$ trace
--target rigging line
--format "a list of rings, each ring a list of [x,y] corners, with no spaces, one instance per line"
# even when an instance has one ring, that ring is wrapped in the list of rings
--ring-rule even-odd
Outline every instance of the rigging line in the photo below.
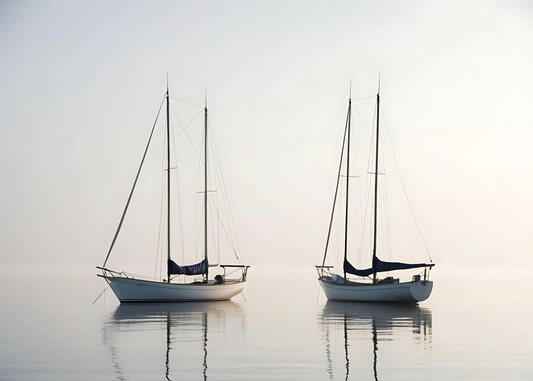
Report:
[[[166,171],[171,169],[165,169],[166,153],[164,149],[162,151],[162,162],[161,167],[164,169],[161,173],[161,195],[160,212],[158,234],[158,240],[156,260],[156,277],[157,275],[157,269],[159,266],[159,279],[163,279],[162,273],[163,269],[162,260],[164,248],[162,241],[164,239],[163,235],[164,223],[164,218],[166,217],[164,214],[165,198],[167,189],[166,184]],[[159,258],[159,254],[161,254],[161,259]]]
[[[370,99],[375,99],[375,95],[373,95],[368,97],[362,98],[358,98],[360,99],[353,100],[353,102],[357,102]]]
[[[200,248],[200,243],[203,237],[203,229],[204,227],[203,220],[204,203],[202,197],[196,197],[196,226],[195,230],[196,234],[196,244],[195,251],[196,259],[198,259],[199,252]],[[202,160],[199,155],[199,164],[197,167],[197,184],[196,189],[200,189],[201,167]],[[204,194],[204,192],[199,192],[196,194]],[[202,216],[202,219],[198,217]]]
[[[381,191],[381,203],[383,206],[380,211],[382,218],[386,223],[381,225],[383,233],[382,236],[386,234],[388,240],[382,237],[381,241],[384,247],[388,248],[388,254],[387,259],[393,259],[392,252],[391,227],[390,223],[389,208],[387,181],[387,177],[385,175],[380,183]],[[381,161],[383,169],[383,173],[386,173],[386,169],[384,168],[386,164],[383,155],[381,155],[382,160]]]
[[[368,187],[369,181],[365,178],[364,186],[364,190],[361,189],[362,180],[360,183],[360,191],[362,208],[361,213],[361,225],[360,229],[361,233],[359,236],[358,245],[357,266],[362,264],[362,260],[364,249],[366,223],[368,212]]]
[[[164,183],[165,175],[163,170],[162,174],[161,185],[161,192],[160,215],[159,219],[158,238],[157,242],[156,261],[156,267],[154,277],[157,278],[157,271],[159,267],[159,280],[162,276],[162,263],[161,265],[162,260],[160,260],[159,256],[160,252],[162,257],[162,245],[161,241],[162,237],[163,223],[164,203],[166,187],[164,187]],[[164,162],[165,156],[163,153],[163,164]]]
[[[356,216],[355,221],[356,231],[359,232],[361,231],[362,219],[362,207],[361,202],[362,200],[360,196],[361,194],[361,181],[355,180],[356,197],[355,198],[355,212]],[[355,133],[352,133],[352,140],[355,152],[355,167],[356,179],[360,178],[359,171],[360,173],[360,164],[359,157],[358,140],[355,136]],[[358,250],[359,246],[356,238],[356,259],[360,257]],[[366,130],[366,127],[359,116],[361,122]],[[358,236],[362,234],[357,234]]]
[[[333,263],[338,266],[339,262],[339,256],[341,236],[340,223],[341,217],[341,213],[335,213],[334,217],[331,221],[331,228],[335,235],[329,240],[332,242],[331,246],[334,246],[330,250],[335,254]]]
[[[238,260],[240,261],[240,259],[236,250],[235,246],[233,245],[232,238],[228,233],[223,223],[220,224],[220,225],[225,234],[228,239],[229,243],[235,254]],[[211,199],[211,203],[216,212],[217,220],[221,222],[222,222],[222,219],[220,214],[219,213],[219,208],[214,205],[214,201],[212,200]],[[214,227],[213,224],[212,222],[212,226]]]
[[[195,107],[201,108],[203,112],[203,110],[204,106],[200,106],[195,104],[184,101],[176,98],[170,97],[170,99],[171,99],[178,102],[189,105]]]
[[[223,175],[217,148],[216,141],[211,123],[211,119],[209,119],[209,125],[211,125],[210,131],[212,136],[211,143],[214,156],[215,160],[215,174],[219,174],[220,179],[220,183],[222,187],[222,191],[223,203],[224,207],[229,215],[229,222],[232,229],[230,234],[232,237],[230,241],[235,254],[238,260],[241,261],[240,255],[240,248],[238,238],[236,233],[236,229],[231,208],[231,204],[229,203],[229,199]],[[237,250],[235,251],[232,240],[234,240]],[[223,224],[224,231],[225,229]]]
[[[182,263],[184,263],[185,259],[184,237],[183,226],[183,219],[182,204],[179,183],[179,175],[178,156],[176,146],[177,145],[173,143],[177,140],[177,137],[174,137],[174,126],[171,122],[170,125],[173,137],[172,141],[174,157],[176,162],[176,190],[178,213],[178,222],[179,238],[180,238],[182,253],[181,251]],[[181,123],[179,119],[176,114],[176,118],[181,127]],[[173,111],[175,113],[174,108]]]
[[[355,108],[355,110],[364,128],[367,133],[367,135],[371,137],[372,135],[372,133],[368,131],[368,130],[360,114],[359,115],[359,111]]]
[[[371,192],[371,182],[367,180],[365,183],[364,200],[365,209],[362,218],[363,222],[361,231],[362,231],[360,242],[360,247],[359,252],[361,252],[359,265],[362,265],[362,259],[365,248],[365,239],[367,227],[367,224],[369,220],[369,212]]]
[[[379,153],[380,157],[380,161],[382,169],[380,173],[374,175],[383,174],[383,177],[379,184],[379,199],[382,206],[379,211],[380,221],[385,221],[380,224],[380,233],[380,242],[382,247],[384,248],[383,253],[386,259],[392,259],[391,229],[390,227],[389,204],[388,197],[389,193],[387,189],[387,176],[384,175],[387,173],[386,166],[386,162],[383,148]]]
[[[196,244],[194,254],[195,252],[195,259],[198,260],[198,257],[200,249],[200,243],[202,239],[203,235],[203,225],[198,217],[199,217],[199,213],[203,215],[203,200],[201,200],[198,196],[196,199],[196,230],[195,228],[196,234]],[[199,210],[199,204],[201,204],[201,210]]]
[[[343,140],[341,152],[341,156],[339,166],[337,180],[336,188],[334,198],[332,210],[329,226],[326,242],[323,260],[322,265],[323,266],[325,265],[326,257],[328,249],[333,219],[336,205],[338,192],[339,188],[339,184],[341,176],[342,165],[343,161],[344,151],[348,129],[350,114],[350,110],[348,110],[347,115]]]
[[[221,185],[222,189],[221,195],[222,197],[222,203],[226,214],[227,222],[229,226],[229,234],[226,228],[220,215],[218,214],[219,210],[217,209],[218,220],[222,223],[222,226],[238,260],[241,261],[241,259],[239,256],[240,250],[238,238],[232,212],[231,206],[227,192],[220,162],[217,151],[216,144],[214,144],[214,152],[213,152],[217,159],[216,164],[217,164],[216,169],[215,175],[219,184]]]
[[[94,300],[92,304],[94,305],[105,292],[109,287],[109,284],[108,284],[95,300]]]
[[[405,187],[402,176],[401,175],[393,146],[391,142],[391,151],[392,151],[399,177],[402,187],[405,196],[414,221],[420,236],[425,249],[428,256],[431,262],[433,262],[426,244],[417,221],[413,210],[407,193]],[[392,142],[392,140],[390,136],[388,127],[385,129],[387,130],[387,134],[389,138],[389,141]],[[383,113],[384,120],[386,127],[387,125],[384,111]]]
[[[200,242],[203,237],[203,221],[199,220],[199,215],[203,215],[204,205],[202,197],[196,197],[195,216],[195,246],[194,251],[195,255],[195,259],[198,260],[198,258],[200,247]],[[196,189],[199,190],[200,188],[200,179],[202,178],[201,174],[201,168],[203,163],[202,156],[203,151],[198,154],[197,152],[198,161],[197,170],[197,180]],[[204,135],[204,128],[202,128],[202,140]],[[197,194],[205,194],[202,192],[197,192]],[[198,207],[201,202],[201,208]]]
[[[201,157],[200,153],[199,153],[188,134],[187,135],[186,130],[201,114],[202,116],[202,111],[201,111],[186,125],[184,127],[176,112],[173,107],[171,107],[174,114],[182,130],[172,141],[173,144],[182,134],[185,134],[191,145],[196,154]]]
[[[333,233],[330,239],[330,243],[331,249],[329,246],[327,251],[332,251],[335,255],[334,260],[334,264],[339,264],[339,257],[340,243],[339,245],[341,235],[340,222],[341,218],[340,217],[340,213],[336,213],[334,210],[333,217],[330,222],[332,231]],[[338,209],[341,209],[342,205],[340,205]]]
[[[102,267],[106,266],[107,261],[114,246],[117,238],[120,231],[126,214],[134,192],[138,179],[146,157],[147,152],[151,142],[152,138],[158,119],[161,110],[166,98],[166,92],[159,109],[150,134],[149,139],[144,152],[141,162],[134,181],[133,185],[122,215],[117,229],[106,257]]]
[[[183,133],[187,134],[186,133],[186,129],[201,115],[202,115],[202,111],[201,111],[189,121],[189,123],[184,126],[183,125],[176,112],[172,106],[172,110],[182,129],[182,132],[181,132],[175,137],[173,141],[174,141]],[[191,143],[192,145],[192,142],[189,138],[189,140]]]
[[[373,164],[373,159],[374,145],[375,147],[374,140],[374,132],[376,128],[376,115],[377,105],[374,110],[373,120],[372,127],[372,132],[370,135],[370,147],[368,156],[367,167],[367,173],[373,173],[371,169],[371,165]],[[377,168],[374,172],[378,173]]]
[[[365,196],[365,208],[364,219],[363,236],[360,243],[361,245],[361,253],[364,246],[364,233],[366,230],[366,223],[370,219],[369,215],[370,199],[372,195],[371,193],[372,187],[371,181],[367,179],[366,183]],[[376,120],[376,116],[377,104],[374,109],[373,121],[372,126],[372,132],[370,135],[370,148],[368,153],[367,164],[367,173],[372,173],[371,168],[370,170],[373,157],[372,153],[374,148],[374,132]],[[371,227],[368,228],[371,229]]]
[[[220,263],[221,250],[220,237],[220,228],[221,222],[219,217],[218,216],[218,208],[220,201],[219,194],[217,191],[214,198],[212,198],[214,204],[216,205],[214,211],[216,212],[217,218],[217,246],[217,263]]]
[[[213,246],[214,246],[217,259],[217,263],[220,263],[219,256],[219,247],[217,247],[217,240],[216,233],[218,233],[217,229],[214,229],[218,226],[215,226],[215,218],[213,218],[213,210],[217,213],[217,209],[215,203],[214,196],[207,200],[211,207],[209,211],[208,209],[208,213],[210,217],[211,229],[213,235],[212,238]],[[204,197],[208,197],[206,193]]]

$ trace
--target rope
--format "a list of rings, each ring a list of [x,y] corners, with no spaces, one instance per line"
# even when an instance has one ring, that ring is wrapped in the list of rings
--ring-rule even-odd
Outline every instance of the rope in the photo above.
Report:
[[[398,173],[401,185],[408,204],[409,208],[418,231],[425,249],[428,256],[431,262],[433,262],[426,244],[421,232],[419,225],[417,221],[413,210],[408,196],[405,187],[402,176],[401,175],[393,146],[391,145],[391,150],[393,154],[393,157],[395,161],[396,167],[398,169]],[[386,127],[387,134],[389,138],[389,141],[393,141],[392,140],[389,133],[389,129],[387,128]],[[385,125],[387,125],[386,120],[383,121],[385,121]],[[383,114],[385,120],[385,116],[383,112]]]
[[[92,304],[94,305],[98,300],[105,292],[109,287],[109,285],[104,288],[104,289],[96,299],[94,300]]]
[[[108,259],[113,248],[123,223],[126,214],[133,194],[147,153],[157,122],[160,112],[165,100],[166,92],[159,109],[151,131],[148,142],[145,149],[138,171],[136,176],[129,196],[121,218],[107,255],[102,267],[105,267]]]

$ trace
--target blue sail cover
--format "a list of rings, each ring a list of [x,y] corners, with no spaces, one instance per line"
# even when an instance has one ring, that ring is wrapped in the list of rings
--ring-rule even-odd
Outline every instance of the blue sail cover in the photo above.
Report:
[[[169,259],[168,262],[168,274],[185,275],[199,275],[207,273],[207,270],[209,265],[207,259],[205,259],[201,262],[193,265],[184,266],[180,266],[176,264],[173,260]]]
[[[344,272],[358,276],[364,277],[373,274],[374,272],[372,268],[359,270],[354,267],[346,260],[344,262]]]
[[[398,262],[388,262],[382,261],[378,258],[374,256],[373,263],[373,267],[371,268],[359,270],[354,267],[346,260],[344,262],[344,272],[352,274],[358,276],[368,276],[374,273],[391,271],[398,270],[402,270],[415,268],[426,267],[426,264],[424,263],[411,264]]]
[[[377,272],[385,272],[397,270],[402,270],[416,268],[426,267],[426,264],[424,263],[411,264],[398,262],[389,262],[381,261],[379,258],[375,257],[373,261],[373,268],[375,268]]]

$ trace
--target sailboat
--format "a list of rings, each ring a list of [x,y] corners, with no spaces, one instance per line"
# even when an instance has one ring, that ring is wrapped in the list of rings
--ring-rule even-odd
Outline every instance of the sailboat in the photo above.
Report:
[[[379,150],[379,129],[380,97],[379,90],[376,99],[375,162],[374,173],[373,218],[373,239],[372,264],[370,268],[358,269],[348,261],[348,238],[350,233],[349,218],[349,180],[352,175],[350,171],[350,150],[351,116],[352,103],[350,96],[336,188],[323,261],[321,265],[316,266],[319,278],[319,282],[328,300],[358,302],[415,303],[426,300],[430,296],[433,286],[433,282],[429,280],[429,273],[435,263],[414,263],[388,262],[380,259],[378,255],[377,239],[378,229],[378,198]],[[326,262],[335,212],[338,202],[339,185],[341,177],[346,177],[344,221],[344,243],[343,275],[333,273],[335,266],[327,266]],[[382,279],[378,278],[378,274],[401,270],[418,269],[424,269],[405,281],[389,276]],[[348,278],[348,274],[357,276],[357,278]],[[344,160],[345,173],[341,173]]]
[[[170,109],[169,90],[167,85],[164,101],[166,99],[166,181],[167,187],[166,191],[167,265],[167,279],[147,279],[129,274],[123,271],[115,271],[106,267],[107,262],[114,247],[135,189],[157,122],[153,127],[131,191],[116,232],[103,265],[97,267],[102,273],[97,275],[105,279],[121,303],[148,302],[216,301],[228,300],[242,292],[245,288],[247,273],[249,266],[241,264],[217,265],[210,265],[208,257],[208,191],[208,164],[208,116],[207,101],[204,110],[204,174],[203,204],[204,258],[201,262],[190,265],[178,265],[171,257],[171,175],[171,156]],[[215,266],[219,269],[218,274],[210,278],[210,268]],[[201,275],[200,279],[193,278]]]

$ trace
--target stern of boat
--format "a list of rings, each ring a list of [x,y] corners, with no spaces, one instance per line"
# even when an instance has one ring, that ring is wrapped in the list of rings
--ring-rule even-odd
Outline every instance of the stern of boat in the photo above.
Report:
[[[411,283],[410,290],[413,297],[418,303],[427,299],[428,299],[431,294],[433,286],[433,281],[426,280],[424,281],[414,281]]]

